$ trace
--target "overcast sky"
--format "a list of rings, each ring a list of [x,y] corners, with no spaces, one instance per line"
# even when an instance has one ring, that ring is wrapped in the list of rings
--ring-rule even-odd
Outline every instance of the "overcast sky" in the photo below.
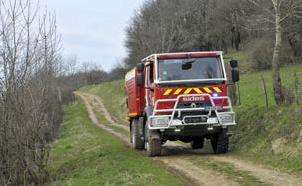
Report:
[[[110,70],[116,63],[120,59],[126,55],[126,50],[124,47],[125,33],[125,29],[130,20],[133,15],[134,11],[138,9],[144,0],[40,0],[47,5],[48,10],[55,11],[60,34],[62,35],[62,41],[64,49],[63,51],[65,57],[77,55],[79,61],[92,62],[102,66],[106,70]]]

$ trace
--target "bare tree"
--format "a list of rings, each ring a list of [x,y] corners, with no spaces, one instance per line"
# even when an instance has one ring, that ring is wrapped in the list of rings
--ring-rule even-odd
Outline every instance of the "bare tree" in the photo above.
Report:
[[[244,22],[241,18],[245,11],[241,10],[243,2],[239,4],[240,0],[206,0],[202,1],[198,0],[189,0],[185,1],[175,0],[163,0],[159,1],[150,0],[145,2],[140,11],[137,12],[127,30],[127,35],[126,46],[129,52],[129,57],[125,60],[128,65],[132,66],[145,56],[151,53],[164,52],[191,51],[204,50],[223,50],[228,51],[228,47],[233,46],[239,50],[242,32],[240,29]]]
[[[262,11],[261,18],[257,20],[261,22],[266,22],[274,25],[275,35],[275,45],[273,54],[272,67],[273,84],[275,101],[279,105],[285,102],[284,97],[282,85],[280,73],[280,55],[282,47],[282,38],[284,30],[283,27],[284,23],[291,17],[295,17],[302,18],[301,14],[302,0],[273,0],[269,1],[263,0],[247,0],[257,8]]]
[[[59,69],[60,53],[60,40],[57,34],[55,20],[54,16],[49,16],[45,14],[41,16],[38,5],[31,2],[31,0],[0,0],[0,113],[0,185],[16,185],[41,184],[47,181],[48,175],[47,171],[48,151],[46,143],[51,139],[52,133],[52,128],[60,122],[61,118],[61,107],[56,89],[56,78]]]

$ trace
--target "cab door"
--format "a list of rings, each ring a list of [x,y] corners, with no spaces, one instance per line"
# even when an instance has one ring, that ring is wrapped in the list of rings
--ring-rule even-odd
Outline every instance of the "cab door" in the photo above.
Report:
[[[154,102],[154,67],[152,62],[145,67],[145,81],[146,99],[146,105],[148,108],[148,106],[153,108]]]

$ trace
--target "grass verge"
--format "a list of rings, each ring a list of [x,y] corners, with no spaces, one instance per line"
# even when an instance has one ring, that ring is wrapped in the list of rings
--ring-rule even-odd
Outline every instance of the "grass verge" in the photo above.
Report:
[[[232,140],[233,153],[240,157],[270,165],[276,168],[288,171],[294,173],[302,174],[302,160],[301,156],[302,152],[302,107],[293,105],[291,106],[274,107],[268,110],[263,107],[249,107],[237,109],[238,121],[238,125],[234,130],[234,136],[231,138]]]
[[[170,173],[160,166],[155,164],[148,158],[143,156],[127,147],[120,141],[113,136],[93,125],[90,121],[84,106],[78,99],[73,105],[66,108],[64,120],[61,130],[61,136],[52,146],[50,161],[50,174],[56,179],[49,185],[181,185]]]

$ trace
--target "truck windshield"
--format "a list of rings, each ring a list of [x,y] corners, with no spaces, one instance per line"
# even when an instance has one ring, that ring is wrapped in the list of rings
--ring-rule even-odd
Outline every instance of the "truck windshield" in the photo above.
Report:
[[[179,59],[159,59],[159,81],[166,81],[181,80],[214,79],[219,79],[224,78],[223,75],[222,66],[221,61],[219,57],[204,57],[202,58]]]

